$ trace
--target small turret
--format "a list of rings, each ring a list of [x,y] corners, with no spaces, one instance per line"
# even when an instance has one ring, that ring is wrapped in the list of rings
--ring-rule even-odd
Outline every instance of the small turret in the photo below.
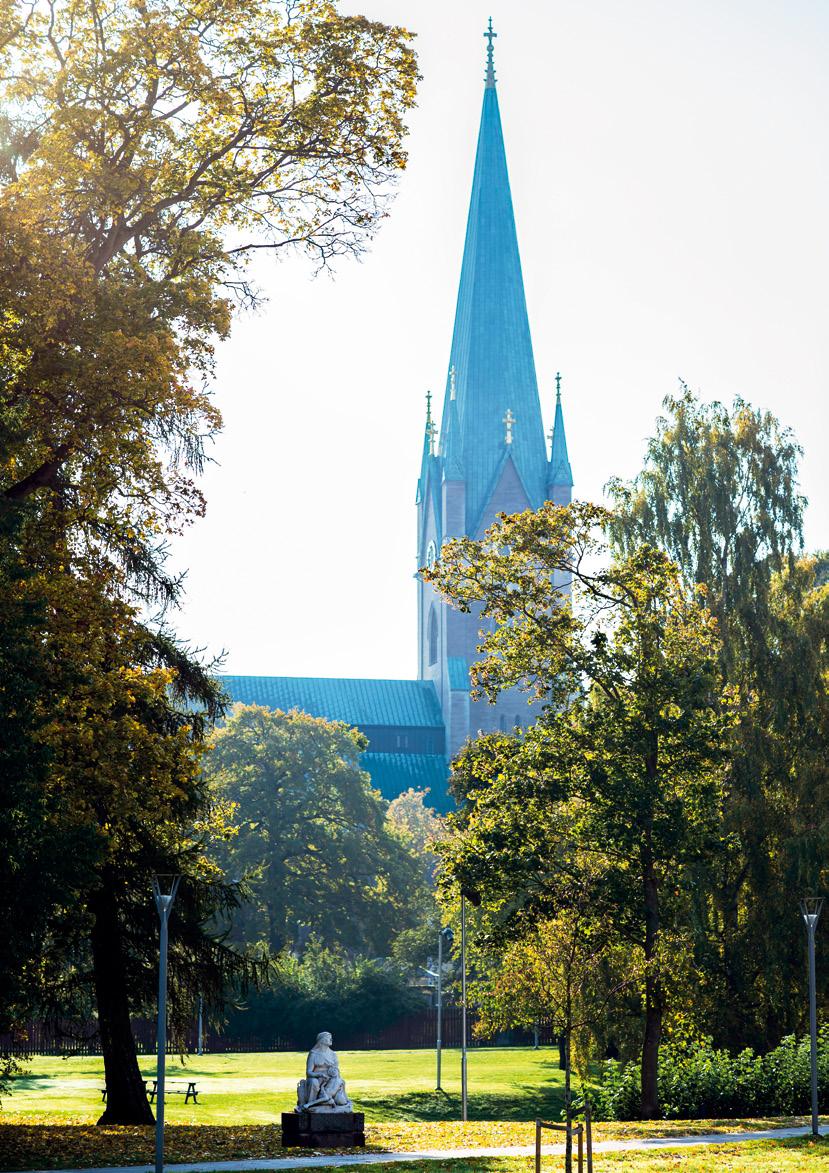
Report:
[[[449,373],[448,399],[445,415],[445,429],[442,439],[441,454],[443,458],[443,472],[444,480],[455,481],[462,481],[464,477],[463,440],[457,406],[456,383],[456,373],[453,365]]]
[[[548,476],[548,499],[559,505],[569,504],[572,498],[573,478],[569,460],[561,399],[561,374],[556,373],[556,403],[553,429],[550,434],[551,448]]]

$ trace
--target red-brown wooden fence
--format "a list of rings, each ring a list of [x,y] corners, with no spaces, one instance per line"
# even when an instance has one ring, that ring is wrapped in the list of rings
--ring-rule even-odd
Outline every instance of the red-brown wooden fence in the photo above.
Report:
[[[48,1023],[32,1021],[13,1035],[0,1035],[0,1053],[43,1055],[92,1055],[101,1053],[97,1025],[93,1022],[81,1025],[66,1022]],[[354,1033],[336,1032],[336,1047],[343,1050],[431,1048],[435,1046],[436,1010],[427,1007],[379,1031]],[[273,1052],[297,1050],[296,1043],[281,1035],[276,1022],[272,1032],[253,1034],[226,1034],[205,1027],[202,1047],[206,1053],[245,1052]],[[461,1046],[461,1007],[444,1004],[442,1038],[444,1047]],[[139,1054],[155,1053],[155,1020],[136,1018],[133,1022],[133,1032]],[[468,1041],[469,1045],[526,1045],[534,1041],[533,1032],[511,1031],[483,1042],[472,1038],[472,1015],[470,1015]],[[181,1049],[193,1055],[197,1048],[197,1030],[195,1023],[183,1039],[171,1039],[167,1050],[174,1055]],[[538,1032],[538,1043],[549,1046],[559,1040],[550,1023],[541,1023]]]

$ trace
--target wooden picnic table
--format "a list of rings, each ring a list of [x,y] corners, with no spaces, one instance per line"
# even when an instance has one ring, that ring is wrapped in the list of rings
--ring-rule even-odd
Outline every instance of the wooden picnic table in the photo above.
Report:
[[[198,1104],[198,1093],[196,1081],[184,1081],[187,1087],[171,1087],[169,1082],[165,1080],[165,1092],[169,1094],[181,1094],[185,1096],[185,1105],[192,1099],[194,1103]],[[154,1102],[157,1092],[157,1080],[152,1080],[152,1086],[148,1092],[148,1096],[150,1103]]]
[[[185,1105],[191,1101],[198,1104],[198,1090],[196,1081],[183,1081],[187,1087],[172,1087],[169,1082],[165,1082],[165,1093],[170,1094],[181,1094],[185,1096]],[[154,1103],[157,1093],[157,1079],[145,1079],[144,1084],[149,1103]],[[101,1102],[106,1102],[107,1092],[105,1087],[101,1089]]]

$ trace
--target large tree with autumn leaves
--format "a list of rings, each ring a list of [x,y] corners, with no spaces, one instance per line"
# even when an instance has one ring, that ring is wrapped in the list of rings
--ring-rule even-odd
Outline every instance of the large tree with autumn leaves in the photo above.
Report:
[[[60,973],[95,990],[106,1062],[109,1122],[149,1119],[128,1028],[128,1010],[146,993],[140,980],[148,946],[141,944],[149,871],[174,868],[190,875],[191,904],[178,914],[199,978],[218,998],[217,976],[232,963],[200,927],[235,896],[208,868],[202,853],[204,804],[198,762],[204,720],[219,711],[219,699],[201,667],[153,614],[175,603],[180,586],[164,566],[167,538],[204,508],[196,482],[207,438],[221,423],[208,394],[215,344],[228,333],[235,304],[258,299],[245,267],[254,250],[304,249],[318,266],[363,249],[385,212],[391,181],[404,164],[405,113],[413,105],[417,69],[406,31],[341,13],[325,0],[212,0],[185,5],[178,0],[0,0],[0,407],[0,569],[7,606],[0,617],[0,658],[16,674],[0,688],[0,723],[13,736],[5,755],[3,891],[12,910],[25,889],[31,908],[9,962],[10,1017],[49,986],[49,959],[74,958]],[[67,866],[44,868],[37,885],[26,888],[46,847]],[[21,648],[31,650],[29,679],[19,676]]]

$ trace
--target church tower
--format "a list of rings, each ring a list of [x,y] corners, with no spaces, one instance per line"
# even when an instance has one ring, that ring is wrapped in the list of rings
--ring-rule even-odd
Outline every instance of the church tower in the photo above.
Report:
[[[564,428],[559,375],[550,453],[546,447],[496,87],[493,46],[495,35],[490,19],[484,95],[452,343],[439,432],[429,396],[417,501],[418,527],[418,567],[434,563],[445,539],[460,536],[479,538],[500,512],[512,513],[540,507],[546,499],[562,505],[570,502],[573,482]],[[419,679],[433,682],[443,714],[450,758],[477,730],[508,730],[528,722],[527,695],[514,690],[502,694],[494,705],[469,700],[469,666],[476,660],[481,620],[475,611],[463,615],[441,602],[430,585],[418,578]]]

